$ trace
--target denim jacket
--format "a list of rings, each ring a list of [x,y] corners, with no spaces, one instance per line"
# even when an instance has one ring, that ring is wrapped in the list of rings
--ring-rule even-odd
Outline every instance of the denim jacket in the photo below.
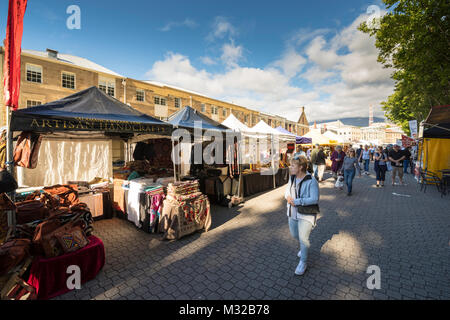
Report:
[[[320,203],[319,202],[319,185],[316,179],[309,174],[306,175],[311,177],[311,179],[304,181],[301,187],[300,194],[298,188],[299,187],[295,188],[296,179],[291,177],[287,186],[285,194],[285,198],[287,201],[288,196],[291,196],[294,200],[295,207],[293,207],[287,202],[287,216],[296,220],[300,219],[304,219],[310,221],[314,227],[315,223],[315,216],[301,214],[297,212],[297,206],[308,206]],[[300,197],[298,198],[299,193]]]

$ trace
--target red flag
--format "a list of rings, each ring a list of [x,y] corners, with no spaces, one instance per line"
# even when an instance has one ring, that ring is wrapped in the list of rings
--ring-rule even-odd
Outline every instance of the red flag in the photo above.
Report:
[[[27,0],[9,0],[9,6],[6,33],[6,38],[4,43],[5,49],[4,76],[4,93],[5,105],[12,107],[15,111],[18,107],[20,87],[21,53],[21,46],[23,31],[23,20],[27,4]]]
[[[404,135],[402,135],[402,146],[406,148],[406,147],[410,147],[415,140],[414,139]]]

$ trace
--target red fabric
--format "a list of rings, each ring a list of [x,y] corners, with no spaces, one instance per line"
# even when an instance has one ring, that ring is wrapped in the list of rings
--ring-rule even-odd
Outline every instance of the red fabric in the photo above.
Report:
[[[37,257],[33,260],[28,281],[28,284],[36,288],[36,292],[38,300],[43,300],[50,299],[70,291],[67,287],[66,282],[70,274],[67,274],[67,268],[72,265],[76,265],[80,267],[81,273],[81,284],[85,283],[95,278],[105,264],[105,251],[103,243],[100,239],[94,236],[88,237],[90,243],[85,247],[77,251],[53,258],[47,259],[43,257]]]
[[[415,140],[414,139],[404,135],[402,135],[402,146],[406,148],[406,147],[410,147]]]
[[[21,53],[21,46],[23,31],[23,20],[27,4],[27,0],[9,0],[9,6],[5,41],[4,46],[5,46],[4,81],[4,93],[5,105],[12,107],[14,111],[18,108],[20,85]]]

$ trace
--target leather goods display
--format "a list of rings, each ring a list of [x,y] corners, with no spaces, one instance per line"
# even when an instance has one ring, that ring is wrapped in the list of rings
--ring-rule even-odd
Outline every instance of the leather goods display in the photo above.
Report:
[[[44,220],[48,215],[48,210],[44,203],[38,200],[30,200],[27,201],[16,203],[16,219],[18,225],[24,224],[38,220]]]
[[[64,226],[55,232],[54,236],[56,237],[60,244],[64,253],[71,252],[75,251],[84,247],[89,243],[89,241],[81,228],[78,226],[74,227],[70,224]]]
[[[43,191],[50,194],[55,198],[57,199],[60,206],[69,207],[70,207],[79,203],[78,191],[77,190],[75,185],[55,185],[55,186],[44,188]]]
[[[47,257],[53,257],[57,256],[62,253],[58,245],[58,240],[54,236],[55,232],[60,228],[61,224],[57,217],[55,217],[46,220],[40,224],[36,227],[32,242],[33,246],[33,253],[40,255],[44,254]]]
[[[8,223],[8,218],[7,211],[12,211],[16,209],[16,208],[14,204],[10,198],[4,193],[0,194],[0,244],[2,244],[6,238],[8,231],[9,228]]]
[[[5,243],[0,247],[0,276],[4,275],[13,269],[22,262],[25,258],[29,256],[30,250],[30,240],[26,239],[15,239],[17,240],[12,240]]]
[[[36,168],[42,137],[38,134],[33,133],[29,132],[22,132],[18,139],[16,146],[14,150],[14,161],[17,166],[33,169]]]
[[[0,169],[0,193],[8,193],[16,190],[18,187],[17,181],[15,179],[7,170],[2,169],[1,171]]]
[[[92,231],[92,217],[85,204],[79,204],[79,205],[72,207],[70,211],[66,214],[57,215],[47,219],[38,225],[35,229],[32,244],[33,252],[39,255],[44,255],[48,258],[58,256],[64,252],[63,248],[58,240],[58,236],[62,233],[72,233],[72,230],[79,226],[84,233],[85,237],[90,235]]]

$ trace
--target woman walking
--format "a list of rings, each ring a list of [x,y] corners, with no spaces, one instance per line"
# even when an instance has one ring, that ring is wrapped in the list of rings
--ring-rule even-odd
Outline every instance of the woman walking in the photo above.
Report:
[[[357,171],[360,175],[360,168],[358,164],[358,158],[356,158],[356,153],[354,149],[350,149],[347,156],[344,158],[343,165],[342,169],[344,173],[344,182],[346,183],[348,192],[347,195],[351,197],[352,191],[352,183]]]
[[[345,158],[345,154],[342,150],[342,148],[341,146],[337,146],[335,151],[333,152],[331,156],[332,166],[333,177],[337,180],[337,176],[342,167],[344,158]]]
[[[374,155],[374,167],[376,174],[376,178],[377,182],[376,187],[384,187],[385,177],[387,169],[387,161],[388,161],[386,153],[384,151],[382,146],[379,146],[376,151]]]
[[[365,145],[365,147],[363,151],[361,152],[360,159],[363,160],[364,166],[364,174],[369,175],[370,154],[370,151],[367,145]]]
[[[308,251],[310,247],[309,237],[312,230],[316,225],[316,220],[318,212],[319,190],[318,181],[307,172],[308,161],[305,157],[301,156],[291,161],[290,169],[291,178],[285,193],[285,198],[287,202],[287,211],[289,227],[291,235],[300,243],[300,250],[297,256],[301,259],[295,271],[295,275],[303,275],[307,267]]]

